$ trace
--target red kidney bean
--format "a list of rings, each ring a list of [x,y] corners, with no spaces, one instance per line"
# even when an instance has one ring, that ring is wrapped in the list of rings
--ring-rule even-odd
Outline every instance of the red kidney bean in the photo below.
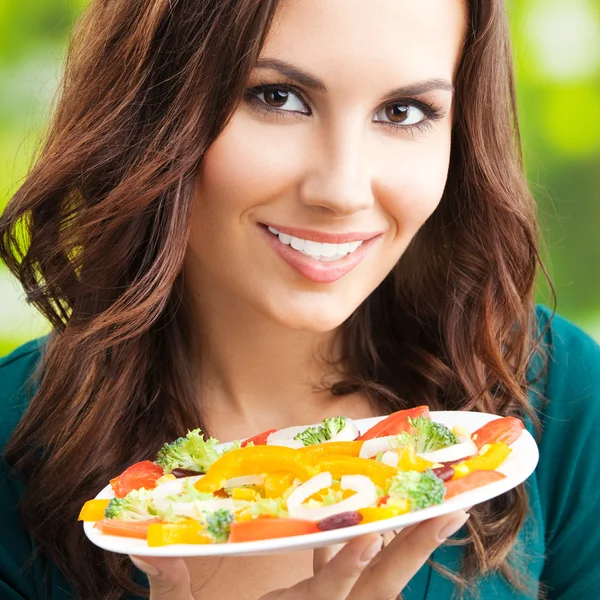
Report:
[[[191,476],[201,475],[203,473],[187,469],[180,468],[176,468],[172,470],[172,474],[177,478],[182,478],[186,477]]]
[[[326,517],[317,523],[317,528],[323,531],[331,530],[339,528],[347,527],[359,524],[362,520],[362,515],[357,511],[349,511]]]
[[[447,481],[451,479],[454,474],[454,468],[448,465],[445,466],[432,469],[433,473],[439,478],[443,481]]]

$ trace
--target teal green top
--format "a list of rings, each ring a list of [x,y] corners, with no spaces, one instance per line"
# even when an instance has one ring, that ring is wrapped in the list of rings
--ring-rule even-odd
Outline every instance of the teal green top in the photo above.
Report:
[[[600,506],[600,347],[583,332],[562,318],[555,317],[545,337],[549,355],[549,367],[544,378],[535,385],[549,402],[539,414],[543,427],[538,468],[528,480],[531,514],[519,536],[527,558],[520,567],[546,589],[548,600],[595,600],[600,597],[600,527],[598,513]],[[16,506],[23,489],[17,481],[8,477],[6,464],[0,460],[0,513],[2,520],[0,543],[0,598],[4,600],[41,599],[64,600],[74,598],[70,584],[58,569],[42,556],[28,562],[35,544],[22,525]],[[4,448],[7,439],[16,426],[30,397],[26,382],[39,360],[41,339],[24,345],[0,361],[0,449]],[[450,581],[425,565],[402,593],[406,600],[449,600],[455,590]],[[513,600],[537,597],[537,592],[524,595],[515,591],[498,575],[491,575],[474,582],[480,600]],[[434,553],[433,560],[455,571],[459,570],[462,548],[443,546]],[[546,308],[538,308],[539,325],[545,325],[550,315]],[[536,406],[540,403],[537,394],[531,393],[531,400]],[[45,581],[43,574],[49,567],[49,576]]]

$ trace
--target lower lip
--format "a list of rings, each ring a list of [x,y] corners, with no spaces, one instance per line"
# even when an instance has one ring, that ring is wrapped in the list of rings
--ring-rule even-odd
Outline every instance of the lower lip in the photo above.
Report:
[[[324,284],[337,281],[357,266],[364,258],[373,244],[379,239],[380,235],[363,242],[359,248],[352,253],[348,253],[345,257],[333,262],[322,262],[305,255],[288,245],[282,243],[276,235],[271,233],[265,226],[259,225],[269,244],[279,256],[304,277],[312,282]]]

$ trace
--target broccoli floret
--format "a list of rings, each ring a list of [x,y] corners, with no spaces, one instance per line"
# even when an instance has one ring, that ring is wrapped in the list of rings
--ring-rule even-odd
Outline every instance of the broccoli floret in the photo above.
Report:
[[[313,445],[327,441],[331,439],[345,427],[346,423],[345,417],[339,416],[331,418],[326,418],[321,421],[321,424],[315,427],[309,427],[297,434],[294,439],[302,441],[305,446]]]
[[[413,419],[409,417],[407,421],[417,430],[416,437],[416,445],[415,449],[417,453],[424,453],[438,450],[459,443],[455,434],[443,424],[421,417]]]
[[[229,511],[225,509],[219,509],[206,515],[206,532],[217,542],[223,543],[227,541],[230,531],[231,524],[234,519],[233,514]]]
[[[445,493],[445,487],[442,480],[435,475],[431,469],[427,469],[424,473],[413,471],[401,472],[392,479],[388,493],[390,497],[409,501],[411,511],[425,508],[432,505],[440,504],[444,501]]]
[[[143,488],[138,490],[133,490],[124,497],[111,499],[105,511],[105,519],[134,520],[144,520],[152,518],[157,514],[152,502],[152,492]]]
[[[216,438],[210,438],[205,441],[200,429],[195,429],[187,433],[186,437],[181,437],[171,443],[166,443],[161,450],[157,453],[156,463],[163,467],[165,473],[170,473],[174,468],[179,468],[191,470],[203,473],[223,454],[228,451],[240,447],[239,442],[233,444],[225,450],[215,448],[220,443]]]

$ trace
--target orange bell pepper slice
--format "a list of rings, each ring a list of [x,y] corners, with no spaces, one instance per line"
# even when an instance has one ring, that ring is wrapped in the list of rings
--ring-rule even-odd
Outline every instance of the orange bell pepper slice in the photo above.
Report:
[[[93,499],[95,500],[90,500],[85,503],[80,512],[78,518],[79,521],[90,522],[104,520],[104,513],[110,501],[109,499]]]
[[[284,518],[268,518],[260,517],[250,521],[232,522],[228,542],[241,542],[295,536],[319,532],[315,522],[300,519]]]
[[[264,492],[266,498],[276,498],[281,497],[286,490],[291,487],[295,478],[293,474],[286,471],[276,471],[274,472],[266,473],[264,483]]]
[[[271,471],[287,471],[304,481],[319,473],[313,466],[302,461],[296,449],[279,446],[261,446],[248,446],[227,452],[212,464],[205,475],[194,484],[198,491],[212,493],[222,488],[226,481],[234,477],[265,473]]]
[[[319,472],[329,471],[334,479],[339,479],[346,474],[358,474],[367,476],[377,485],[385,490],[389,479],[398,474],[398,470],[386,464],[369,459],[360,458],[348,456],[337,456],[326,456],[317,460],[313,463]]]
[[[334,455],[343,456],[341,455],[358,457],[361,449],[364,442],[360,441],[347,441],[345,442],[327,442],[309,446],[303,448],[299,448],[298,452],[301,456],[303,461],[312,462],[326,456]]]
[[[207,544],[212,543],[211,538],[204,534],[201,524],[195,521],[191,520],[178,523],[153,523],[148,526],[147,535],[148,546],[153,547],[175,544]]]

